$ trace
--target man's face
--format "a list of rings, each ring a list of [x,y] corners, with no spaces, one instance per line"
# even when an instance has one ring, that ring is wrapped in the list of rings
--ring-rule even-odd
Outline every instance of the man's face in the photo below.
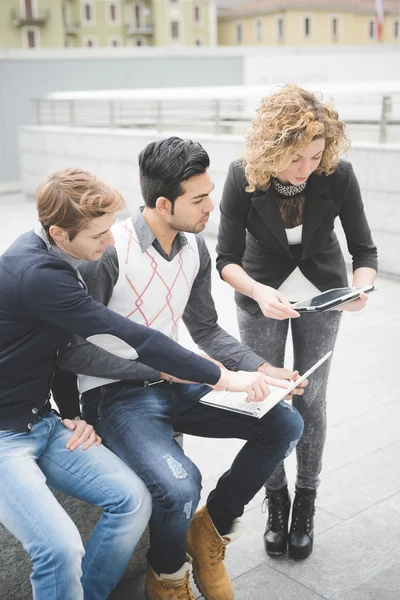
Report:
[[[83,260],[94,261],[99,259],[108,245],[114,245],[115,241],[113,235],[110,230],[115,221],[116,216],[116,212],[105,214],[90,221],[87,227],[79,232],[71,242],[66,231],[61,230],[61,239],[52,233],[53,238],[58,246],[64,251],[71,256]]]
[[[192,177],[181,185],[184,193],[176,199],[173,207],[173,211],[168,216],[168,223],[173,230],[194,233],[198,233],[203,231],[206,225],[212,210],[214,210],[214,206],[210,198],[214,185],[207,171],[206,172]]]

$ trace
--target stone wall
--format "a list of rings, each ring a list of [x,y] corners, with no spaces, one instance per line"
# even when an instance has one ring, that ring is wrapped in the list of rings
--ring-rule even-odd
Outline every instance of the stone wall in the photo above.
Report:
[[[137,158],[144,146],[155,139],[180,134],[175,132],[160,134],[154,131],[143,131],[116,129],[103,129],[24,126],[20,131],[21,178],[25,195],[33,198],[38,183],[45,175],[57,169],[69,166],[78,166],[92,171],[120,190],[127,200],[127,214],[142,203],[139,185]],[[400,266],[393,248],[400,248],[400,196],[398,186],[398,170],[400,163],[400,144],[379,144],[355,143],[347,158],[352,162],[360,184],[368,217],[379,252],[380,272],[397,277],[400,273]],[[216,207],[207,226],[208,233],[216,235],[219,215],[218,207],[229,163],[243,151],[243,136],[224,135],[218,136],[197,133],[191,135],[186,132],[181,137],[192,137],[201,142],[209,153],[211,161],[210,173],[215,183],[215,188],[212,197]],[[337,222],[338,234],[344,243],[343,234]],[[347,262],[349,257],[345,250]]]

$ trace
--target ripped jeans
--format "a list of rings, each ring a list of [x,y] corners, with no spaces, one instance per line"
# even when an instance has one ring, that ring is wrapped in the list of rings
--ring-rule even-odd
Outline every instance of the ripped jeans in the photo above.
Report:
[[[238,453],[229,470],[222,475],[208,498],[207,503],[214,515],[219,515],[232,525],[234,519],[242,515],[246,504],[251,500],[278,465],[294,448],[302,433],[303,423],[299,413],[289,405],[278,404],[260,420],[200,404],[199,399],[211,389],[207,386],[161,383],[146,387],[138,387],[128,380],[98,387],[83,394],[83,413],[86,420],[93,424],[105,444],[131,467],[143,480],[150,491],[153,501],[153,510],[150,522],[150,550],[147,559],[157,573],[176,573],[186,560],[186,536],[189,525],[199,501],[201,489],[201,475],[198,468],[185,454],[182,448],[173,438],[173,430],[192,435],[213,438],[239,438],[247,442]],[[206,441],[203,452],[207,453]]]

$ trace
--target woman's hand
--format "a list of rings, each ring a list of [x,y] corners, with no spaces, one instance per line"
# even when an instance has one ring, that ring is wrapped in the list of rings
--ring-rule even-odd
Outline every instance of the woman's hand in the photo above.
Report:
[[[252,297],[258,304],[264,316],[275,319],[280,320],[291,318],[296,318],[300,316],[298,312],[294,310],[290,303],[281,292],[278,291],[271,287],[262,284],[257,282],[253,285],[252,292]]]
[[[278,379],[265,375],[260,372],[248,372],[242,371],[234,372],[222,370],[222,374],[220,379],[214,389],[221,390],[226,390],[232,392],[245,392],[249,401],[262,401],[267,397],[270,391],[268,385],[272,385],[275,387],[285,388],[289,387],[290,382],[283,379]]]
[[[350,302],[334,308],[332,310],[342,311],[357,312],[362,310],[366,307],[368,299],[368,295],[361,291],[359,298]]]

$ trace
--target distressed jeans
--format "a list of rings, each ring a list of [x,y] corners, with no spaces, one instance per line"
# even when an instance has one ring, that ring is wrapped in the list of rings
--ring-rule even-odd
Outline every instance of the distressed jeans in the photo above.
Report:
[[[296,448],[297,462],[297,475],[296,486],[316,490],[318,486],[326,435],[326,392],[332,356],[310,376],[309,383],[302,396],[293,396],[293,404],[304,419],[304,432]],[[334,349],[342,313],[334,310],[312,314],[303,313],[299,318],[290,320],[294,359],[293,368],[303,373],[329,351]],[[279,320],[267,318],[259,311],[253,316],[238,306],[238,318],[241,340],[257,353],[275,366],[284,367],[285,348],[289,330],[289,320]],[[272,491],[279,489],[287,484],[283,461],[266,483],[266,489]]]
[[[220,478],[215,488],[209,495],[207,503],[215,515],[220,515],[232,524],[233,520],[242,515],[245,505],[252,499],[285,456],[293,450],[302,432],[302,420],[297,411],[280,403],[260,420],[200,404],[199,399],[211,389],[204,385],[193,385],[161,383],[143,388],[126,381],[107,385],[83,393],[83,412],[86,419],[93,424],[107,446],[120,457],[142,478],[152,495],[153,509],[150,525],[150,548],[148,560],[157,573],[176,573],[186,560],[186,536],[189,525],[199,501],[201,489],[201,475],[198,468],[185,454],[182,448],[173,438],[173,430],[192,435],[213,438],[238,438],[246,441],[228,470]],[[204,454],[208,445],[204,442]],[[209,455],[210,463],[215,458]]]
[[[106,600],[123,573],[134,548],[145,528],[151,513],[151,498],[142,481],[116,456],[104,446],[92,446],[85,451],[80,446],[72,452],[65,446],[72,434],[52,411],[48,416],[40,419],[33,425],[31,432],[0,430],[0,521],[22,544],[31,557],[33,568],[31,579],[34,600]],[[84,549],[80,535],[75,525],[56,499],[49,488],[55,489],[103,508],[103,512]],[[7,598],[7,590],[2,590],[1,596]]]

